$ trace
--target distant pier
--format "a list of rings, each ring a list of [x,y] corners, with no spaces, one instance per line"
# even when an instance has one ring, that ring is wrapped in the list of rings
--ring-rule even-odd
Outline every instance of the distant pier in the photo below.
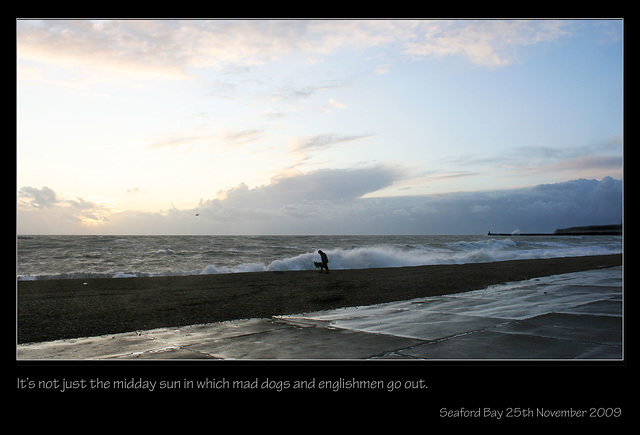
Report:
[[[622,224],[615,224],[613,225],[603,225],[587,226],[573,227],[561,229],[557,229],[552,233],[522,233],[518,232],[508,233],[492,233],[490,230],[487,235],[498,236],[561,236],[565,235],[570,236],[581,235],[622,235]]]

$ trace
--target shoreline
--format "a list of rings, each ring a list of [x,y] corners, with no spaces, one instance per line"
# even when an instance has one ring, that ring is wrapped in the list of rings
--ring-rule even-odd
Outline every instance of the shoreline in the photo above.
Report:
[[[546,276],[622,265],[622,254],[503,261],[497,262],[435,265],[385,268],[332,270],[330,274],[313,271],[256,272],[204,275],[123,278],[68,279],[25,281],[17,281],[17,344],[111,334],[164,327],[181,326],[247,318],[267,318],[272,316],[374,304],[477,290],[491,285]]]

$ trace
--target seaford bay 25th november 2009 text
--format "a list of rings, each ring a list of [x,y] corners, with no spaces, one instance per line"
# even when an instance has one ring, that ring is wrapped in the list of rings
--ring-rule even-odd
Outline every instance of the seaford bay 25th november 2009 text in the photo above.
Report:
[[[621,408],[601,408],[575,409],[571,408],[565,409],[529,408],[522,408],[518,407],[502,409],[484,408],[479,408],[467,409],[462,407],[458,409],[453,409],[441,408],[439,412],[440,417],[445,418],[493,418],[499,420],[503,418],[583,418],[587,417],[592,418],[616,418],[621,416],[622,412]]]

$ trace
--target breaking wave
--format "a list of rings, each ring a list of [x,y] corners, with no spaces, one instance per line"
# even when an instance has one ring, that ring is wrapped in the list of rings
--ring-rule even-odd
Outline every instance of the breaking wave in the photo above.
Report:
[[[574,238],[560,239],[537,239],[516,236],[508,238],[486,238],[447,240],[428,243],[376,243],[353,247],[323,248],[329,258],[329,269],[357,269],[414,266],[442,264],[477,263],[510,260],[616,254],[622,252],[621,238],[610,238],[603,240]],[[145,271],[125,270],[116,270],[93,272],[89,271],[49,274],[39,274],[19,275],[18,280],[89,278],[119,278],[165,276],[173,276],[272,271],[277,272],[307,270],[314,270],[314,261],[319,261],[317,249],[297,255],[291,255],[265,261],[246,261],[248,257],[241,257],[236,264],[222,264],[222,256],[211,259],[220,258],[220,262],[215,261],[202,267]],[[163,258],[174,257],[174,250],[166,248],[155,252],[152,261],[158,261],[158,254]],[[141,259],[138,264],[141,270],[145,268],[145,262]]]

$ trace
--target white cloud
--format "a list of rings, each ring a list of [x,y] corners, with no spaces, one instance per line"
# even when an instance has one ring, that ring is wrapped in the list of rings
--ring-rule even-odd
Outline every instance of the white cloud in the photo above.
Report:
[[[575,173],[579,171],[595,175],[615,173],[616,176],[621,175],[622,167],[622,156],[582,156],[542,166],[533,166],[529,165],[517,168],[517,172],[521,175],[524,173],[553,173],[557,175],[567,172]]]
[[[202,136],[183,136],[172,134],[163,134],[156,137],[149,146],[148,148],[159,148],[172,147],[186,145],[190,145],[194,143],[202,140]]]
[[[214,132],[209,125],[203,124],[193,128],[180,131],[158,134],[148,139],[149,144],[146,148],[151,149],[169,148],[192,145],[203,144],[227,146],[232,148],[249,144],[260,140],[266,135],[266,131],[261,128],[256,128],[240,130],[232,130],[228,129],[223,132]]]
[[[537,191],[509,191],[516,208],[502,208],[502,195],[495,192],[395,198],[381,196],[485,189],[489,186],[513,187],[578,178],[622,177],[621,137],[594,145],[569,148],[561,134],[549,133],[550,140],[529,139],[521,129],[511,136],[487,127],[476,135],[468,118],[451,116],[451,124],[438,125],[440,120],[421,109],[457,100],[452,96],[422,100],[418,108],[397,91],[395,78],[408,79],[417,68],[405,68],[411,60],[428,58],[423,67],[428,68],[432,59],[453,58],[484,66],[464,69],[485,76],[507,77],[521,68],[487,74],[485,67],[499,67],[518,61],[524,47],[564,37],[581,26],[562,21],[476,21],[380,20],[240,21],[234,20],[18,21],[18,72],[21,83],[21,177],[27,184],[41,186],[46,179],[52,188],[22,187],[18,201],[21,217],[65,220],[65,228],[81,223],[83,217],[113,231],[135,227],[142,231],[200,232],[259,231],[335,231],[352,227],[357,231],[453,231],[491,224],[525,209],[531,217],[545,210],[555,210],[555,216],[577,216],[577,210],[604,213],[572,200],[562,201]],[[192,210],[172,209],[146,213],[118,212],[95,199],[91,194],[114,195],[140,185],[145,191],[134,198],[132,189],[121,203],[155,210],[173,202],[185,209],[194,198],[213,198],[220,186],[230,186],[216,199],[203,200],[199,220]],[[76,121],[72,128],[32,128],[45,120],[70,122],[76,112],[97,120],[95,125]],[[61,100],[57,89],[41,85],[36,80],[90,92],[91,98]],[[396,161],[405,158],[412,174],[385,166],[363,168],[363,164]],[[504,102],[500,87],[479,86],[478,105],[490,96]],[[83,180],[83,189],[76,192],[62,178],[56,186],[53,177],[62,172],[67,180]],[[548,57],[540,56],[530,63],[540,72]],[[393,88],[399,111],[383,97]],[[176,82],[140,83],[139,79],[172,79]],[[575,139],[571,144],[601,139],[595,134],[588,139]],[[345,168],[308,172],[329,165]],[[413,90],[414,82],[406,81],[402,89]],[[416,73],[420,86],[428,79]],[[616,133],[615,124],[602,137]],[[463,130],[474,136],[466,143]],[[270,178],[270,184],[250,188]],[[92,98],[98,91],[108,98]],[[524,222],[515,225],[528,232]],[[103,186],[115,185],[108,194]],[[46,177],[44,169],[57,171]],[[465,109],[463,101],[453,105]],[[388,71],[399,74],[374,75]],[[348,133],[356,125],[356,134]]]
[[[78,197],[77,200],[67,200],[66,202],[70,205],[78,209],[82,210],[87,209],[91,209],[96,208],[97,204],[93,202],[85,200],[82,198]]]
[[[371,134],[351,135],[346,135],[330,133],[328,134],[310,135],[300,136],[289,139],[289,154],[296,159],[292,165],[280,171],[280,173],[285,175],[298,172],[299,166],[312,157],[312,153],[316,153],[328,150],[345,143],[349,143],[373,137]]]
[[[331,106],[338,108],[345,108],[348,107],[344,104],[337,101],[333,99],[329,99],[329,102]]]
[[[225,143],[235,146],[245,145],[259,140],[265,136],[266,132],[261,129],[248,129],[245,130],[229,132],[225,134],[224,139]]]
[[[107,20],[102,22],[58,20],[39,21],[19,20],[18,25],[18,58],[49,63],[63,68],[80,67],[92,72],[94,79],[112,81],[123,75],[130,78],[192,79],[200,68],[242,67],[259,65],[283,59],[295,53],[310,59],[335,53],[347,48],[359,50],[374,47],[411,56],[463,56],[473,63],[496,66],[508,64],[516,58],[517,48],[564,36],[566,23],[561,21],[454,21],[360,20],[312,21],[276,20],[256,21],[216,20],[124,20]],[[295,92],[306,95],[317,90],[305,88]]]
[[[18,224],[19,232],[36,233],[42,232],[44,228],[52,228],[52,233],[76,233],[84,228],[108,222],[108,216],[111,211],[109,206],[78,197],[74,200],[61,198],[53,189],[45,186],[40,189],[29,186],[19,188],[18,197]]]
[[[292,152],[303,152],[327,149],[332,147],[340,143],[350,142],[366,138],[373,137],[369,134],[357,135],[324,134],[318,135],[311,135],[296,137],[291,140]]]
[[[189,78],[182,68],[187,59],[175,45],[176,41],[165,21],[106,21],[99,25],[88,21],[74,20],[48,20],[43,22],[35,21],[18,21],[18,58],[42,61],[62,68],[82,67],[95,73],[100,73],[104,80],[110,81],[106,74],[134,76],[141,78]]]
[[[482,20],[478,21],[441,21],[433,23],[420,29],[421,35],[415,42],[407,42],[404,53],[419,56],[435,56],[440,57],[456,55],[464,56],[473,63],[488,66],[502,66],[514,62],[517,58],[517,48],[545,41],[549,41],[569,34],[564,29],[566,23],[554,20],[548,21],[489,21]]]

